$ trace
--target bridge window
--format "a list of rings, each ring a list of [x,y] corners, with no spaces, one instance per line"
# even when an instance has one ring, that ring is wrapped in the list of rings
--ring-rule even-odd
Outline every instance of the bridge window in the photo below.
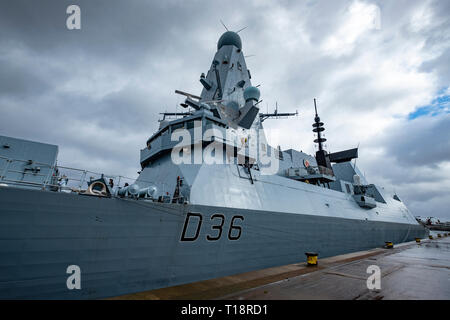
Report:
[[[261,143],[261,148],[263,152],[266,152],[266,145],[263,143]]]
[[[345,184],[347,192],[348,193],[350,194],[351,192],[349,184]]]
[[[184,128],[184,122],[183,122],[181,123],[180,123],[172,125],[172,132],[173,132],[178,129],[183,128]]]
[[[219,122],[217,122],[213,120],[206,118],[205,121],[205,125],[214,125],[225,128],[227,127],[223,124]]]

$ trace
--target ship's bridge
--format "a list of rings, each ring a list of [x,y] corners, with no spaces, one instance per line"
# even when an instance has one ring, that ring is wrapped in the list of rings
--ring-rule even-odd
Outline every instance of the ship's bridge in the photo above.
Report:
[[[227,153],[231,151],[234,158],[242,150],[246,153],[244,150],[248,149],[248,135],[242,130],[230,128],[226,122],[215,116],[208,110],[203,109],[197,111],[190,115],[169,122],[165,121],[156,133],[147,140],[146,147],[140,151],[140,161],[142,168],[146,167],[151,161],[160,157],[167,153],[171,152],[176,146],[189,147],[200,144],[202,148],[211,143],[216,142],[221,144],[227,149]]]

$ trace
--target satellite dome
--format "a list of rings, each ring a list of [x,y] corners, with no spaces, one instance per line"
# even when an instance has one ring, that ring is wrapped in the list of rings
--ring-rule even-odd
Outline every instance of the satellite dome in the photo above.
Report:
[[[260,97],[260,92],[258,88],[256,87],[250,86],[245,89],[243,93],[245,101],[252,100],[258,101]]]
[[[242,44],[240,36],[235,32],[230,31],[226,31],[219,39],[217,47],[218,49],[219,50],[222,46],[227,45],[233,45],[240,49],[242,49]]]

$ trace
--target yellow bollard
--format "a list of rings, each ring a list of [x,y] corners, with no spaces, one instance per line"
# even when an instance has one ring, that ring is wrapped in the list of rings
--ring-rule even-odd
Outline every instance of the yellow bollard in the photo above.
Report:
[[[437,238],[441,238],[441,234],[439,232],[437,236],[439,237]]]
[[[415,238],[416,243],[420,243],[421,241],[421,239],[419,238]]]
[[[429,235],[429,239],[433,239],[433,236],[431,235]]]
[[[385,243],[385,248],[391,249],[394,248],[393,242],[388,242],[390,241],[386,242]]]
[[[313,252],[306,252],[305,254],[307,257],[307,265],[310,266],[317,266],[318,262],[318,260],[317,258],[318,254]]]

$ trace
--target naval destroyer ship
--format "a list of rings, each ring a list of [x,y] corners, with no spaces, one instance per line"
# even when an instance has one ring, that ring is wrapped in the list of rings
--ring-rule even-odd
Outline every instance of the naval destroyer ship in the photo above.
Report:
[[[184,112],[171,114],[165,113],[157,131],[146,142],[140,152],[141,170],[137,179],[133,180],[64,167],[57,164],[58,146],[0,135],[0,299],[86,299],[110,297],[240,273],[275,266],[305,261],[305,252],[313,251],[324,257],[383,246],[388,241],[399,243],[427,236],[428,230],[418,222],[397,195],[367,181],[356,166],[357,148],[330,153],[324,149],[324,124],[316,113],[312,129],[316,136],[317,151],[313,156],[293,149],[283,150],[268,144],[263,127],[265,119],[289,114],[260,112],[260,89],[252,86],[250,70],[246,67],[240,35],[229,30],[221,36],[209,71],[199,77],[203,88],[200,96],[182,92]]]

